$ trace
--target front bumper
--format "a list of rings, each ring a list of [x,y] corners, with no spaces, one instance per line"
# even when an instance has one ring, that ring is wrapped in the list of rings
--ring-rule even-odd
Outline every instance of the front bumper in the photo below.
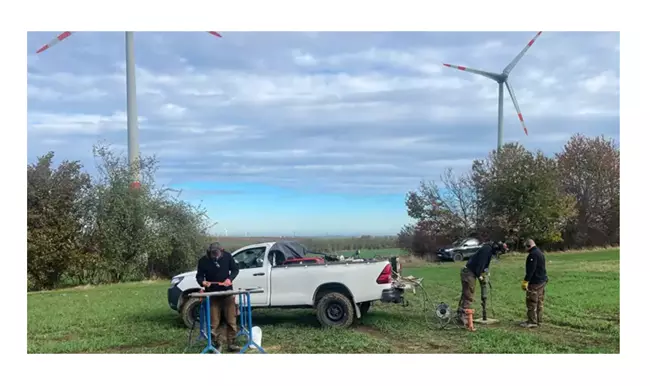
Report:
[[[404,294],[403,290],[393,287],[393,288],[382,290],[382,294],[380,299],[382,303],[389,303],[404,304]]]
[[[453,260],[453,256],[452,256],[451,252],[449,252],[441,249],[436,252],[436,255],[439,260]]]
[[[167,292],[168,302],[170,308],[176,311],[179,311],[178,308],[179,301],[182,295],[182,291],[179,289],[177,285],[172,285],[174,286],[169,287]]]

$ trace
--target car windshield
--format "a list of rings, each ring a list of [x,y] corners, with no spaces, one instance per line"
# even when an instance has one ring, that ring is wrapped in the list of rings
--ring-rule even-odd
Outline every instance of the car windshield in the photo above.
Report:
[[[462,245],[463,245],[463,243],[467,240],[465,239],[461,239],[456,241],[451,245],[454,247],[458,247]]]
[[[234,260],[239,264],[243,263],[247,265],[254,261],[258,258],[264,258],[265,247],[260,248],[252,248],[238,253],[233,256]]]

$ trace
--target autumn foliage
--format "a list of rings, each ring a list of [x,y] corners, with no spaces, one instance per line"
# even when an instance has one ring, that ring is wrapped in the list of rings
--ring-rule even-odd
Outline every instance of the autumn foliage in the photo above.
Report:
[[[615,245],[619,244],[620,152],[615,143],[602,137],[591,138],[578,134],[570,139],[561,152],[550,157],[539,151],[533,152],[516,143],[510,143],[503,146],[500,152],[493,151],[485,160],[475,160],[469,173],[457,175],[449,168],[441,178],[441,182],[423,181],[418,189],[407,193],[406,205],[409,216],[414,219],[414,224],[405,225],[398,236],[400,246],[420,256],[433,256],[436,249],[460,237],[473,236],[482,239],[496,239],[505,240],[516,248],[527,238],[532,238],[547,249],[561,249]]]

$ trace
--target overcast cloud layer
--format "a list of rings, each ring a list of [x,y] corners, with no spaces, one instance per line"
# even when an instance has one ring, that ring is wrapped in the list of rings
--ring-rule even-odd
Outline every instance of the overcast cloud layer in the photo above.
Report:
[[[369,193],[403,194],[424,178],[437,178],[446,166],[465,170],[474,158],[483,157],[496,146],[497,84],[489,79],[441,66],[442,61],[499,73],[533,36],[535,32],[491,33],[224,33],[221,40],[203,32],[183,33],[135,33],[141,152],[158,155],[161,161],[160,181],[176,184],[203,182],[252,183],[344,194]],[[49,150],[56,150],[58,157],[80,159],[91,166],[90,151],[92,144],[103,138],[126,150],[124,33],[79,33],[37,56],[34,51],[57,34],[52,33],[31,33],[28,37],[28,152],[30,161]],[[619,138],[619,37],[618,33],[543,33],[509,76],[530,132],[526,138],[506,91],[505,101],[505,141],[520,141],[526,146],[554,153],[575,132]]]

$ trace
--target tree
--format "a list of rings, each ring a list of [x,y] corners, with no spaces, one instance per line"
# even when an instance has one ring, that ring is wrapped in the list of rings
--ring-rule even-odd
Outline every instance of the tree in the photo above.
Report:
[[[560,183],[559,171],[555,160],[546,156],[540,151],[532,153],[519,144],[511,143],[503,146],[500,152],[493,151],[486,160],[475,161],[472,170],[472,180],[476,182],[481,221],[489,225],[492,238],[512,238],[517,242],[524,238],[532,237],[540,244],[558,242],[562,240],[562,229],[575,215],[575,200],[564,192]]]
[[[94,184],[94,222],[91,238],[101,256],[102,271],[107,274],[106,280],[113,282],[138,279],[155,276],[167,276],[188,268],[195,263],[196,256],[202,251],[207,229],[207,217],[203,209],[169,196],[168,191],[155,185],[155,173],[157,169],[157,161],[155,157],[145,157],[140,159],[141,186],[136,191],[130,187],[131,176],[128,160],[122,155],[116,155],[107,144],[99,144],[93,150],[97,163],[98,174]]]
[[[575,134],[567,143],[557,157],[563,189],[576,200],[578,215],[569,225],[567,232],[571,242],[576,246],[588,246],[610,244],[615,244],[619,243],[620,215],[620,152],[614,140],[606,140],[604,136],[589,138],[581,134]]]
[[[439,245],[446,244],[455,239],[467,236],[476,232],[479,211],[477,197],[477,190],[470,175],[464,175],[456,176],[451,169],[447,169],[441,177],[442,189],[434,181],[422,181],[418,190],[408,192],[406,198],[407,214],[416,221],[415,225],[405,226],[398,236],[401,247],[406,248],[406,243],[410,240],[412,246],[407,249],[417,255],[432,254]]]
[[[28,262],[27,266],[28,276],[28,289],[54,288],[73,262],[83,257],[83,243],[84,221],[88,194],[91,186],[89,175],[82,171],[82,165],[77,161],[62,161],[57,168],[53,169],[54,152],[49,152],[27,168],[27,177],[28,181],[27,196],[28,218],[27,222]]]

